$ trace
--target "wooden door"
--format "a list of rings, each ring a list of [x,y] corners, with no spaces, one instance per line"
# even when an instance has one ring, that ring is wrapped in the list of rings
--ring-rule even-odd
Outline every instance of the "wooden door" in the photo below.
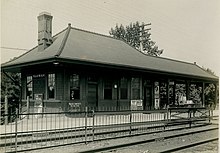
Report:
[[[148,86],[144,87],[144,109],[146,110],[150,110],[152,106],[152,90],[151,86]]]
[[[97,90],[98,88],[96,83],[89,83],[88,86],[88,107],[97,107],[98,105],[97,106],[98,102],[97,100],[98,94]]]

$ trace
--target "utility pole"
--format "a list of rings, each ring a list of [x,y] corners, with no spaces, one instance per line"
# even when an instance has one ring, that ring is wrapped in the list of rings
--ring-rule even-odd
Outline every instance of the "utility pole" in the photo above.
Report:
[[[144,37],[151,34],[148,34],[148,31],[152,29],[151,28],[145,29],[146,26],[150,26],[151,24],[152,23],[147,24],[141,23],[143,24],[139,26],[140,30],[139,29],[140,35],[139,33],[140,38],[139,36],[140,42],[140,51],[143,52],[144,52],[143,45]]]

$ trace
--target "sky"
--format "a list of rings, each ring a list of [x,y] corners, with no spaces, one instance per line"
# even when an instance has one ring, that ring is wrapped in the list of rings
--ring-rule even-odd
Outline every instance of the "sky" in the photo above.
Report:
[[[124,1],[114,0],[33,0],[1,0],[1,64],[24,53],[37,45],[37,30],[38,26],[37,17],[40,13],[45,11],[51,13],[53,20],[52,31],[54,35],[67,27],[69,22],[74,27],[102,34],[108,35],[111,28],[118,24],[128,25],[137,21],[147,23],[151,23],[151,37],[153,41],[155,41],[157,46],[165,52],[160,56],[192,63],[196,62],[199,66],[211,69],[216,75],[220,76],[220,1],[218,0],[128,0]]]

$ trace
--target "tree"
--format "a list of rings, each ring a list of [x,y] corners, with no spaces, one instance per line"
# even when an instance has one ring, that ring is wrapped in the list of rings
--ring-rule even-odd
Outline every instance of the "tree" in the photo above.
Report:
[[[148,29],[145,29],[146,24],[142,23],[141,26],[139,22],[135,22],[137,23],[131,23],[125,27],[121,24],[119,27],[117,23],[114,29],[112,27],[109,33],[114,38],[119,39],[124,41],[133,47],[146,54],[154,56],[160,56],[163,52],[163,50],[160,50],[157,45],[156,47],[156,42],[152,41],[150,37],[151,35],[151,34]],[[142,51],[141,49],[141,45],[140,47],[141,41],[143,46]]]
[[[9,107],[13,107],[13,108],[17,107],[18,108],[20,93],[21,92],[20,89],[19,84],[20,86],[20,74],[16,73],[6,73],[15,81],[13,81],[9,78],[3,73],[1,71],[1,99],[2,103],[5,99],[4,99],[7,94],[8,98]]]
[[[190,92],[189,97],[195,104],[201,104],[201,100],[202,88],[200,85],[196,84],[191,84],[189,88]]]
[[[204,94],[205,92],[206,105],[211,106],[213,106],[215,109],[216,104],[215,99],[215,88],[214,84],[209,84],[205,87]],[[217,89],[218,91],[218,86]]]
[[[212,83],[209,84],[207,84],[204,91],[205,94],[206,104],[207,105],[212,107],[215,108],[217,104],[216,105],[215,96],[215,92],[218,92],[216,93],[219,94],[219,85],[218,83],[216,87],[214,84]],[[215,75],[214,71],[210,70],[212,69],[206,68],[203,67],[204,70],[213,75]],[[219,95],[218,95],[217,96],[217,102],[219,102]],[[217,88],[216,90],[215,87]]]

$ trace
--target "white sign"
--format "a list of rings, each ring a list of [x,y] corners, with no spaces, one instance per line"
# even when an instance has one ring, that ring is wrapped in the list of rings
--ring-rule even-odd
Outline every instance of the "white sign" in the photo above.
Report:
[[[143,105],[143,101],[141,100],[131,100],[131,109],[134,110],[138,110],[138,107],[141,107],[142,109]]]
[[[40,78],[45,77],[45,74],[37,74],[32,76],[34,77],[32,78]]]
[[[80,111],[81,103],[69,103],[69,111],[75,112]]]

